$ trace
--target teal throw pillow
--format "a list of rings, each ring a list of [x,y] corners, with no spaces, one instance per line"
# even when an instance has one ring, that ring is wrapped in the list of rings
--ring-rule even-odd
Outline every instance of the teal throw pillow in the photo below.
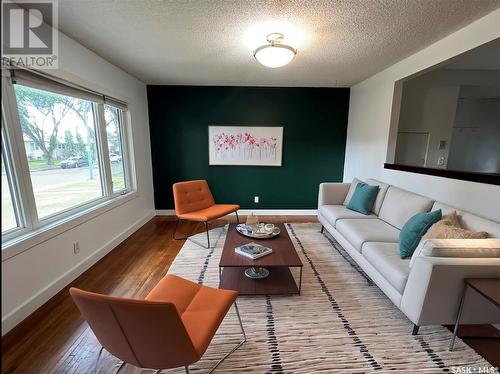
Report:
[[[400,253],[400,257],[403,259],[412,256],[422,237],[431,226],[442,218],[442,214],[441,209],[435,211],[416,214],[407,221],[401,230],[399,235]]]
[[[358,212],[366,215],[370,214],[377,196],[380,187],[375,185],[369,185],[363,182],[359,182],[347,206],[347,208]]]

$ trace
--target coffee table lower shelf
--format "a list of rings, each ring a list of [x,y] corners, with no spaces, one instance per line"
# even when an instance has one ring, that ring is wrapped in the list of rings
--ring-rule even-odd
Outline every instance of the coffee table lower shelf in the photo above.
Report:
[[[229,289],[238,291],[240,295],[262,295],[295,294],[300,294],[301,282],[300,278],[298,287],[296,283],[291,271],[288,267],[266,267],[270,272],[268,277],[264,279],[250,279],[243,273],[247,267],[220,267],[220,277],[219,288],[224,289]],[[300,272],[303,270],[300,266]]]

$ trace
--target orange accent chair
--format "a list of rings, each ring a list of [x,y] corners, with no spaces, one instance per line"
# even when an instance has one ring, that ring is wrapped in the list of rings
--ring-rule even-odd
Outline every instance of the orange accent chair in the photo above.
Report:
[[[173,188],[174,202],[177,219],[177,224],[174,233],[174,240],[183,240],[188,239],[205,248],[210,248],[210,242],[208,222],[222,217],[234,212],[239,224],[239,219],[237,211],[241,206],[234,204],[215,204],[215,202],[206,180],[194,180],[192,181],[181,182],[173,184]],[[181,220],[204,222],[205,224],[208,245],[206,246],[193,240],[189,237],[176,237],[177,228]]]
[[[236,303],[237,291],[217,289],[197,284],[174,275],[166,275],[144,299],[132,299],[108,296],[89,292],[74,288],[69,291],[74,301],[102,346],[95,364],[95,373],[103,349],[123,361],[117,372],[127,364],[142,368],[162,370],[184,366],[187,374],[190,366],[202,357],[232,304],[234,304],[243,337],[243,340],[217,363],[210,373],[226,358],[247,340]]]

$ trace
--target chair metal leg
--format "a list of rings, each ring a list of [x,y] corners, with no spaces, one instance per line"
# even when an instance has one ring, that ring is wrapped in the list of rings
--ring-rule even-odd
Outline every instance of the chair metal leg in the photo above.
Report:
[[[466,283],[465,285],[462,294],[456,319],[452,338],[450,342],[449,349],[449,351],[453,351],[458,330],[459,323],[461,316],[463,308],[465,298],[467,289],[468,287]]]
[[[121,365],[120,365],[115,374],[118,374],[121,370],[124,366],[125,368],[126,362],[122,361]]]
[[[302,278],[302,274],[303,268],[301,265],[300,269],[299,282],[299,287],[298,292],[299,290],[299,295],[301,294]]]
[[[176,237],[176,233],[179,225],[181,221],[181,219],[177,219],[176,225],[175,228],[173,235],[174,240],[185,240],[189,238],[190,237]]]
[[[98,354],[95,364],[94,371],[96,374],[98,371],[98,366],[99,360],[101,356],[102,352],[104,349],[105,348],[101,346],[101,347]]]
[[[241,319],[237,305],[235,300],[234,304],[235,308],[235,309],[238,319],[240,326],[241,332],[243,336],[243,340],[238,343],[232,350],[219,360],[216,364],[209,372],[209,374],[214,372],[217,367],[228,357],[246,342],[246,336]],[[185,373],[189,373],[188,371]]]
[[[236,215],[238,225],[240,222],[237,210],[235,213]]]
[[[206,246],[199,242],[191,238],[191,236],[177,237],[176,238],[176,233],[179,225],[182,220],[181,219],[177,219],[177,221],[173,236],[174,240],[189,240],[194,243],[206,249],[211,249],[210,244],[209,231],[209,227],[208,222],[209,221],[205,222],[205,226],[207,237],[207,239],[208,245]]]
[[[102,345],[101,347],[98,354],[95,364],[94,371],[96,373],[98,373],[98,363],[102,354],[104,348]],[[116,371],[115,374],[118,374],[126,364],[125,360],[124,362],[123,360],[120,365]]]
[[[324,231],[324,227],[322,224],[320,232],[321,233],[325,232]]]
[[[236,301],[235,300],[234,305],[235,309],[240,326],[241,331],[244,338],[244,342],[246,342],[246,334],[243,327],[242,321],[240,316],[239,309],[238,309]]]
[[[190,373],[189,368],[189,366],[185,366],[185,373],[188,374]]]
[[[207,248],[210,248],[210,241],[209,232],[208,221],[205,222],[205,223],[207,238]]]

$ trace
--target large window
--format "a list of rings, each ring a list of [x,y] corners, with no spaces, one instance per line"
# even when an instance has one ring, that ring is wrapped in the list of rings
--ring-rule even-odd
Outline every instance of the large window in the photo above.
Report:
[[[28,163],[38,216],[41,219],[99,198],[103,196],[99,166],[96,138],[96,129],[92,102],[16,84],[15,88],[16,98]]]
[[[125,121],[127,109],[126,104],[84,89],[69,85],[29,72],[16,70],[12,77],[2,77],[2,120],[2,239],[7,239],[29,232],[80,213],[130,191]],[[14,186],[25,186],[18,190]]]

